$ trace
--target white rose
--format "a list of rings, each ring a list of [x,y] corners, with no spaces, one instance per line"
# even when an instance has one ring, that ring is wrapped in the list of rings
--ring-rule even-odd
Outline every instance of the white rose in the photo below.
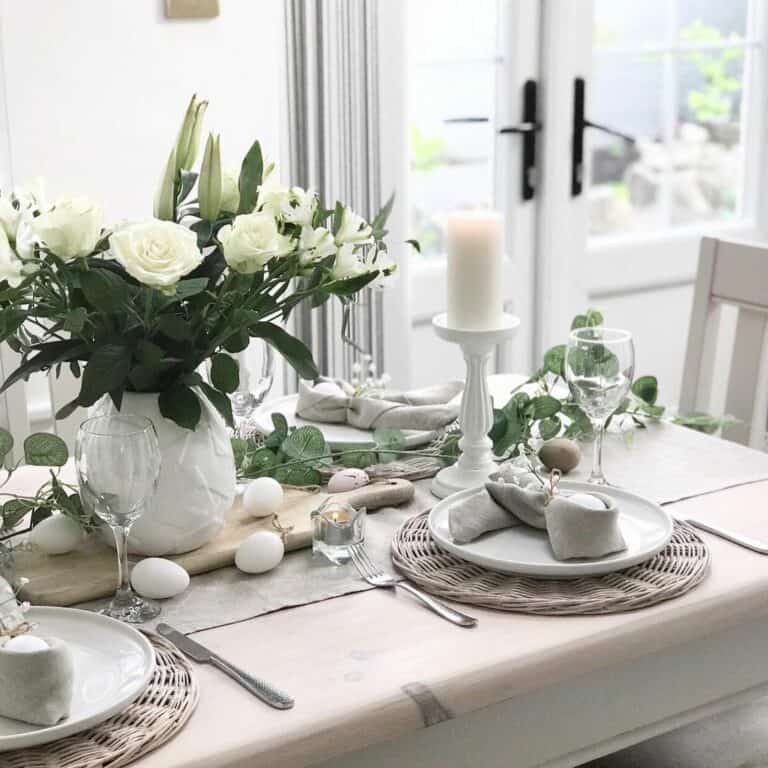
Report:
[[[226,262],[233,270],[248,274],[258,271],[272,258],[286,255],[294,249],[294,244],[290,237],[279,234],[276,221],[271,215],[265,212],[255,212],[235,217],[232,225],[227,225],[219,230],[218,237],[222,245]]]
[[[0,283],[6,281],[11,287],[15,288],[22,282],[23,276],[22,272],[23,268],[23,262],[16,255],[11,247],[10,243],[4,229],[0,228]]]
[[[238,209],[240,200],[239,185],[239,175],[237,171],[229,169],[222,172],[221,201],[221,210],[235,213]]]
[[[194,270],[203,261],[203,255],[197,245],[197,238],[195,233],[183,226],[172,222],[153,219],[124,226],[110,236],[110,246],[112,254],[131,276],[145,285],[171,292],[180,279]]]
[[[327,228],[321,227],[314,229],[309,225],[303,225],[299,242],[300,255],[299,256],[300,263],[304,266],[332,255],[336,252],[336,246],[333,237]]]
[[[51,210],[42,214],[31,221],[30,226],[35,237],[57,256],[66,261],[89,255],[93,250],[101,235],[103,215],[101,209],[85,197],[58,200]]]
[[[350,208],[344,207],[340,227],[335,237],[337,245],[342,245],[347,243],[362,244],[372,243],[372,228],[363,218],[355,213]]]

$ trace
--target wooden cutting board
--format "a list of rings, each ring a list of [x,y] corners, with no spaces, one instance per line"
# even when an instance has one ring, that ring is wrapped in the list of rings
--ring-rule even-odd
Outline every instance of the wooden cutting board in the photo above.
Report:
[[[116,560],[114,551],[105,544],[98,533],[94,533],[75,551],[62,555],[48,555],[35,548],[16,550],[17,573],[30,581],[21,589],[21,597],[34,605],[68,606],[114,594],[116,582]],[[357,508],[365,506],[369,510],[406,503],[414,497],[414,487],[408,480],[392,479],[373,483],[360,489],[343,493],[310,492],[298,489],[286,489],[284,504],[278,515],[282,527],[294,527],[285,537],[286,551],[312,546],[311,514],[327,497],[346,502]],[[232,565],[237,548],[246,537],[257,530],[274,530],[270,518],[254,519],[246,515],[238,497],[225,526],[216,538],[198,550],[168,558],[181,565],[192,575]],[[130,557],[133,562],[141,558]]]

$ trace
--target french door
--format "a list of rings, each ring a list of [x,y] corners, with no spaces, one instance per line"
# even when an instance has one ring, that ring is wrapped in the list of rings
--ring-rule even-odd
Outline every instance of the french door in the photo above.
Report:
[[[759,203],[764,189],[764,3],[754,0],[539,0],[484,0],[470,4],[453,0],[411,0],[403,5],[408,93],[404,114],[411,139],[406,183],[409,233],[422,241],[423,254],[408,261],[410,351],[400,375],[415,385],[464,372],[458,352],[436,341],[429,325],[433,313],[443,310],[445,266],[441,233],[445,212],[453,208],[494,205],[506,216],[506,296],[508,307],[522,319],[519,336],[496,356],[498,371],[530,372],[546,347],[564,341],[572,315],[590,305],[602,309],[609,324],[630,328],[638,339],[639,369],[659,374],[665,403],[674,403],[678,396],[699,240],[704,234],[754,239],[764,238]],[[531,81],[536,87],[534,162],[526,172],[531,189],[524,189],[524,169],[530,160],[525,103]]]

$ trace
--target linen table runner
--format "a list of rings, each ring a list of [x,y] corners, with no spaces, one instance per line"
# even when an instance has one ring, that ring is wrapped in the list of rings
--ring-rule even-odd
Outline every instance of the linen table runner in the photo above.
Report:
[[[662,504],[669,503],[731,487],[768,479],[768,454],[662,422],[634,432],[631,444],[617,434],[607,435],[604,447],[604,468],[609,481]],[[372,588],[360,579],[352,566],[332,567],[313,557],[310,549],[288,554],[276,570],[260,576],[248,576],[231,567],[195,577],[186,593],[164,602],[160,621],[166,621],[184,632],[198,631],[245,620],[280,609],[319,601]],[[390,570],[390,543],[395,530],[407,519],[428,509],[437,502],[429,491],[431,480],[416,482],[416,493],[412,502],[400,508],[385,508],[367,516],[366,547],[372,559]],[[585,455],[578,470],[567,475],[568,480],[586,480],[590,466],[589,445],[584,445]],[[102,605],[102,601],[85,606]]]

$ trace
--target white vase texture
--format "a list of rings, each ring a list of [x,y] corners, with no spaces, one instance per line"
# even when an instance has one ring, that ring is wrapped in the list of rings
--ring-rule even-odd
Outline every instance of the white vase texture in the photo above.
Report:
[[[132,524],[129,541],[129,552],[153,556],[174,555],[194,550],[213,539],[223,527],[234,502],[236,490],[236,471],[229,435],[223,419],[202,393],[198,393],[202,409],[201,419],[194,430],[184,429],[160,414],[157,394],[125,392],[119,412],[146,417],[155,425],[161,454],[161,468],[157,490],[144,513]],[[112,400],[107,396],[94,406],[92,415],[110,415],[117,412]],[[112,541],[111,531],[107,538]]]

